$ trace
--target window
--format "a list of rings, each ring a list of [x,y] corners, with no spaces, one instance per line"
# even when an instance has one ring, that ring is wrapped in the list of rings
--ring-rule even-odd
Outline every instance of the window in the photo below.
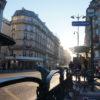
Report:
[[[30,31],[30,26],[27,26],[27,30]]]
[[[26,56],[26,51],[24,49],[23,54],[23,56]]]
[[[96,29],[96,36],[99,36],[99,29]]]
[[[99,57],[99,51],[95,51],[95,57]]]
[[[36,28],[34,26],[32,30],[34,31],[32,32],[36,32]]]
[[[23,30],[27,31],[27,26],[25,24],[23,27]]]
[[[27,39],[27,33],[24,33],[24,39]]]
[[[15,36],[14,32],[13,34],[12,32],[12,38],[16,37]]]
[[[13,17],[13,20],[17,20],[18,18],[17,17]]]
[[[11,28],[12,31],[16,30],[16,25],[13,25]]]

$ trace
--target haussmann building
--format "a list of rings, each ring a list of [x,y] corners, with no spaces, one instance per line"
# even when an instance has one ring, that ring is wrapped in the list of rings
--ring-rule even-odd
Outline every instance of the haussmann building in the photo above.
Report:
[[[53,69],[56,65],[58,61],[59,44],[59,40],[47,27],[44,22],[42,22],[38,16],[38,15],[31,11],[27,10],[23,8],[21,10],[17,10],[12,17],[11,24],[11,36],[16,42],[16,44],[10,47],[9,48],[10,54],[11,55],[6,57],[6,60],[10,61],[10,65],[15,69],[29,69],[34,67],[37,62],[43,64],[48,68]]]
[[[95,11],[95,17],[94,15],[92,23],[93,25],[93,45],[94,59],[94,63],[95,67],[98,66],[100,66],[100,0],[92,0],[89,5],[89,7],[92,7]],[[90,25],[88,26],[86,26],[85,31],[86,35],[85,33],[85,45],[91,47],[91,29]],[[87,21],[90,21],[88,15],[87,16]],[[97,63],[96,61],[97,59]]]

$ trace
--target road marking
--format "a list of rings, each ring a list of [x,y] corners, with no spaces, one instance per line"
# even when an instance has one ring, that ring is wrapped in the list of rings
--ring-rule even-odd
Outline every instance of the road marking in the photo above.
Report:
[[[22,100],[19,98],[6,88],[2,89],[10,96],[14,99],[12,100]]]

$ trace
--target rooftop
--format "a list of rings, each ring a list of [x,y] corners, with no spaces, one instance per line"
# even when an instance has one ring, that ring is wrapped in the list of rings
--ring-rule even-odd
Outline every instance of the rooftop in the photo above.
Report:
[[[32,11],[27,10],[23,8],[20,10],[16,10],[16,11],[13,16],[23,16],[21,15],[26,16],[33,17],[37,17],[37,15]]]

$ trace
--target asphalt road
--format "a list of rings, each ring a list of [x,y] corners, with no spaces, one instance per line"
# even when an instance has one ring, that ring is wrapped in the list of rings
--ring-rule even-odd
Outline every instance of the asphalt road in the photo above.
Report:
[[[0,88],[0,100],[35,100],[36,98],[36,91],[38,84],[30,82],[22,82],[24,83],[19,83],[14,85],[6,86],[7,87]],[[20,76],[34,76],[40,78],[41,78],[41,76],[39,72],[24,72],[20,73],[16,73],[4,74],[0,74],[0,79],[13,77],[17,76],[15,77]],[[59,83],[59,82],[58,78],[59,80],[59,75],[55,75],[53,79],[52,78],[50,86],[51,88],[55,86]]]

